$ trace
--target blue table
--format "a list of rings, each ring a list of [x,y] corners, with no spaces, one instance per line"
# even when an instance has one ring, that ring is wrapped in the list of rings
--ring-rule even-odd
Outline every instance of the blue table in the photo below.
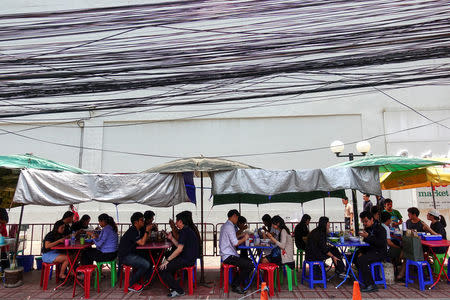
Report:
[[[238,246],[238,249],[247,249],[250,254],[250,258],[251,258],[255,268],[247,286],[246,286],[244,290],[248,289],[252,283],[256,273],[262,256],[263,250],[275,248],[274,247],[271,243],[267,246],[258,245],[252,246],[248,246],[242,245]]]
[[[353,271],[352,266],[352,265],[356,251],[356,248],[352,255],[350,262],[349,262],[347,257],[345,253],[348,247],[353,247],[357,248],[360,247],[369,246],[369,244],[364,242],[355,242],[347,241],[343,243],[339,242],[331,243],[332,244],[340,249],[341,253],[342,253],[347,265],[347,270],[345,279],[335,288],[339,288],[349,277],[349,274],[350,270],[352,274],[354,278],[354,279],[359,281]]]

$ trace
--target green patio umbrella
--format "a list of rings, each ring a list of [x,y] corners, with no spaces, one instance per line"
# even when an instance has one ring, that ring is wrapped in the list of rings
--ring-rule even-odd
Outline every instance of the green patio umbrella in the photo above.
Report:
[[[23,155],[14,155],[0,156],[0,168],[13,169],[22,169],[26,168],[35,169],[51,170],[56,171],[67,171],[75,173],[89,173],[88,171],[69,165],[61,163],[55,162],[51,160],[38,157],[31,154],[27,154]]]
[[[379,173],[402,171],[415,169],[425,167],[439,165],[444,165],[445,163],[437,161],[425,159],[411,157],[395,156],[366,156],[360,159],[344,162],[331,167],[370,167],[379,166]]]

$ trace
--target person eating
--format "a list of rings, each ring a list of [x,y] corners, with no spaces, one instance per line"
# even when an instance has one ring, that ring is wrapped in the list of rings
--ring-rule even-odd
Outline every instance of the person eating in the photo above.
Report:
[[[52,231],[46,234],[43,242],[42,253],[42,261],[46,263],[50,263],[61,264],[60,272],[57,276],[63,281],[66,277],[65,272],[69,264],[69,260],[68,256],[59,252],[59,250],[53,250],[50,248],[57,246],[65,241],[64,233],[65,227],[63,220],[58,220],[54,225]]]
[[[167,237],[176,247],[175,251],[160,265],[161,272],[161,276],[166,284],[170,287],[168,297],[172,298],[184,295],[184,291],[181,287],[178,281],[174,279],[174,273],[182,268],[195,265],[195,261],[199,256],[199,242],[197,234],[188,226],[189,220],[188,214],[184,213],[180,213],[176,215],[176,225],[178,229],[178,239],[175,239],[171,233]]]
[[[97,248],[88,248],[82,253],[81,260],[81,265],[89,265],[93,263],[93,261],[102,262],[110,261],[114,260],[117,256],[118,240],[118,229],[116,224],[113,218],[107,214],[103,213],[98,218],[99,224],[102,229],[98,236],[91,232],[87,232],[88,235],[94,238],[93,241]]]
[[[133,267],[133,272],[129,282],[130,287],[128,289],[129,291],[138,292],[142,291],[143,285],[137,282],[143,277],[146,282],[150,278],[152,270],[150,262],[136,253],[136,246],[144,246],[150,233],[151,227],[149,223],[142,237],[140,233],[141,228],[144,227],[144,215],[140,212],[134,212],[130,219],[132,225],[125,233],[120,240],[118,252],[119,261],[119,265],[124,264]]]

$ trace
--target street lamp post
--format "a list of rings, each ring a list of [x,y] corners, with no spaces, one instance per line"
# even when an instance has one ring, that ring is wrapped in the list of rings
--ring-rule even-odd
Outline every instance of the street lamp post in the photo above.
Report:
[[[330,146],[331,151],[336,154],[337,157],[347,157],[350,161],[354,160],[354,157],[358,157],[365,156],[370,150],[371,146],[369,142],[365,141],[361,141],[356,144],[356,150],[362,154],[350,153],[346,155],[342,155],[341,153],[344,149],[344,144],[340,141],[333,141]],[[355,235],[359,227],[359,221],[358,216],[357,201],[356,190],[352,189],[352,197],[354,217]]]

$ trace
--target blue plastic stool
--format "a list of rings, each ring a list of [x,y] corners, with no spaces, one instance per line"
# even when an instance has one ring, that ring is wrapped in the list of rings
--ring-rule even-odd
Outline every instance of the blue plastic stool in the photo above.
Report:
[[[326,287],[326,274],[325,270],[324,263],[323,261],[308,261],[304,260],[303,262],[302,269],[302,275],[301,284],[303,284],[303,281],[307,281],[309,284],[310,289],[314,289],[314,284],[322,283],[325,289]],[[322,279],[320,280],[315,280],[314,277],[314,267],[315,265],[319,265],[321,269],[322,275]],[[305,265],[308,264],[309,266],[309,276],[306,276]]]
[[[384,270],[383,265],[381,262],[375,262],[370,265],[372,276],[373,279],[375,284],[384,284],[384,288],[386,289],[387,287],[386,283]],[[379,267],[377,270],[376,267]],[[375,271],[379,270],[378,271],[378,272]]]
[[[415,282],[411,278],[409,271],[409,267],[412,266],[416,266],[418,270],[418,275],[419,287],[422,292],[425,288],[425,285],[429,284],[433,284],[433,278],[430,264],[426,261],[417,261],[407,260],[406,265],[406,267],[405,286],[408,287],[408,284]],[[425,281],[423,270],[423,266],[427,266],[428,267],[429,275],[429,279]]]

